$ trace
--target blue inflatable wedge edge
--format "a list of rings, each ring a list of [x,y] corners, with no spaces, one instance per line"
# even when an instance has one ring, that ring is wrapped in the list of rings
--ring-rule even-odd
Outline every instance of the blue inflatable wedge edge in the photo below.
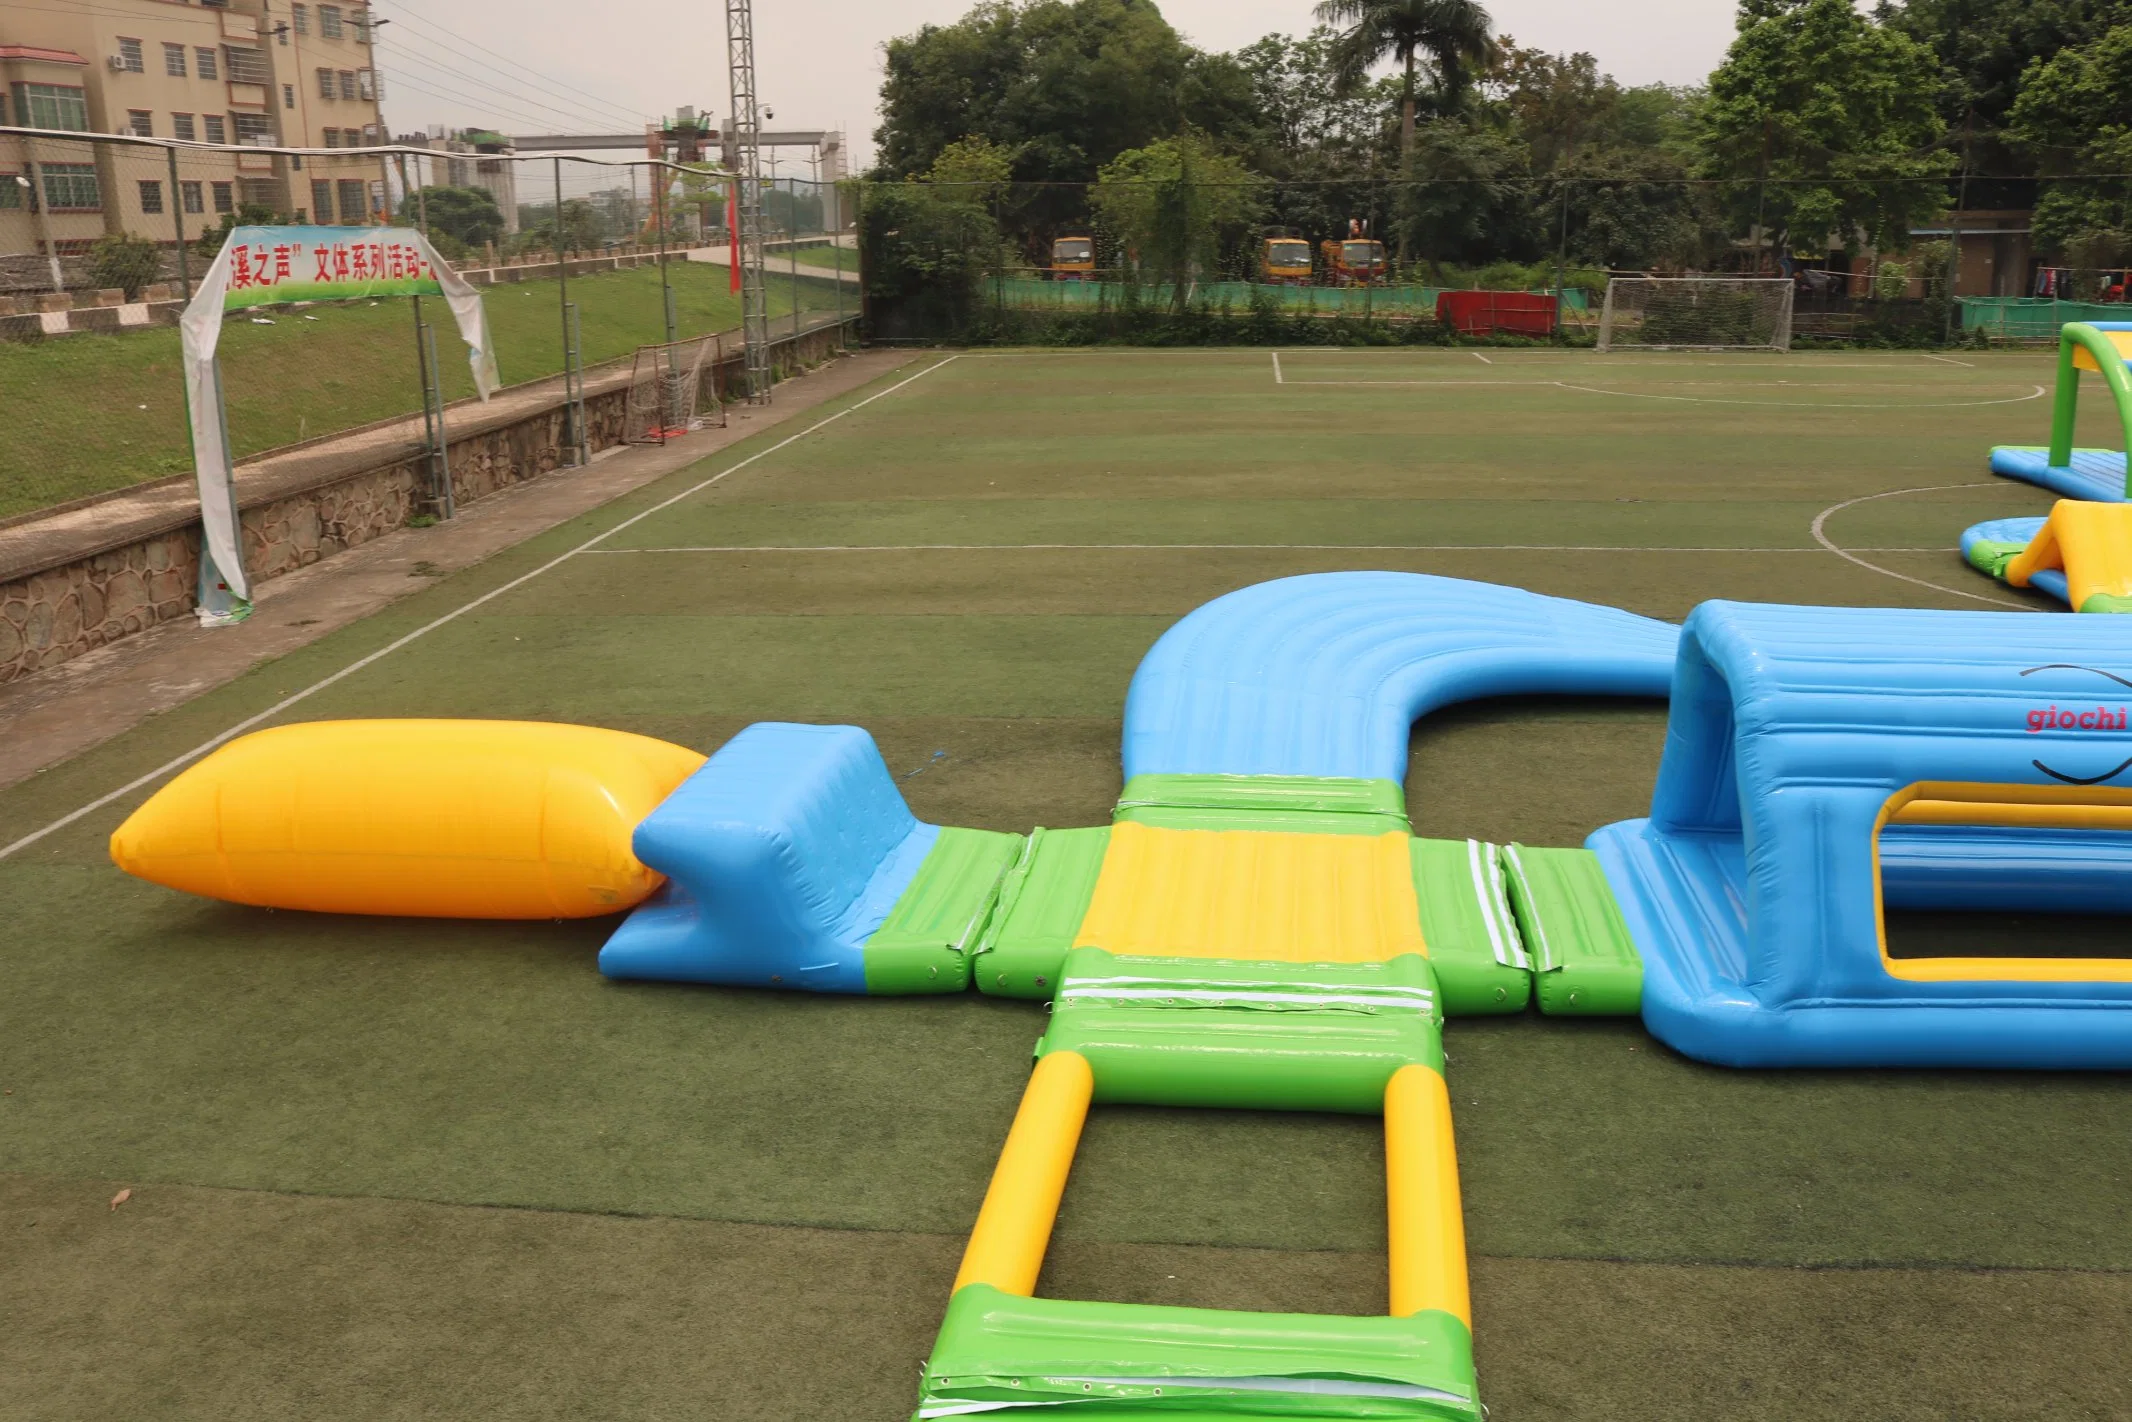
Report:
[[[2069,497],[2096,502],[2125,502],[2126,456],[2119,452],[2097,449],[2075,449],[2070,467],[2050,465],[2048,447],[2000,446],[1992,448],[1989,467],[1994,474],[2033,484]]]
[[[1411,723],[1439,706],[1482,697],[1539,693],[1664,696],[1671,681],[1678,629],[1670,624],[1611,608],[1489,583],[1402,572],[1336,572],[1283,578],[1240,589],[1207,603],[1169,629],[1142,660],[1125,702],[1124,773],[1296,776],[1405,780]]]
[[[1686,622],[1651,817],[1604,827],[1590,838],[1644,961],[1644,1022],[1666,1044],[1724,1066],[1926,1066],[2110,1069],[2132,1068],[2132,961],[2053,958],[2044,942],[2032,956],[1922,960],[1887,955],[1880,904],[1895,908],[2108,910],[2132,900],[2132,834],[2040,824],[2031,830],[1952,822],[1880,824],[1912,796],[1933,805],[2025,805],[2118,797],[2132,773],[2132,626],[2101,618],[2037,618],[2028,614],[1792,607],[1707,602]]]
[[[662,803],[634,832],[633,849],[643,863],[669,876],[669,883],[625,920],[600,951],[599,968],[606,976],[865,993],[864,946],[918,872],[941,831],[912,816],[869,733],[858,727],[758,722],[737,734]]]
[[[2041,515],[1986,520],[1965,529],[1960,537],[1959,548],[1965,562],[1996,577],[2001,575],[1978,560],[1979,544],[1989,548],[2024,547],[2035,538],[2048,520]],[[2028,585],[2064,603],[2069,603],[2068,581],[2063,569],[2041,569],[2031,575]]]

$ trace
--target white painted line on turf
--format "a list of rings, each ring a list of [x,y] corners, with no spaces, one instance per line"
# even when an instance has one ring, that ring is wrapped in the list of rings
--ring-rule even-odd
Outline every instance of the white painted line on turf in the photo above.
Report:
[[[1835,514],[1861,503],[1913,494],[1965,488],[2004,488],[2003,484],[1970,482],[1937,486],[1921,486],[1872,494],[1837,503],[1821,511],[1813,520],[1810,527],[1811,534],[1823,548],[1856,565],[1898,580],[1942,593],[2006,608],[2028,612],[2040,611],[2027,603],[1945,586],[1895,571],[1870,562],[1837,545],[1825,532],[1826,521]]]
[[[776,553],[840,553],[1098,551],[1334,551],[1357,552],[1491,552],[1514,551],[1616,553],[1675,553],[1818,554],[1824,550],[1816,546],[1733,546],[1497,544],[1419,545],[1409,544],[1245,543],[1034,543],[1022,544],[781,545],[700,545],[596,548],[588,551],[603,556]],[[1889,553],[1937,553],[1945,550],[1935,547],[1892,546],[1861,548],[1853,551]]]
[[[1282,370],[1279,351],[1274,349],[1271,353],[1272,365],[1276,385],[1285,384]]]
[[[1477,351],[1471,353],[1475,358],[1484,364],[1492,365],[1493,363],[1488,357]]]
[[[1925,359],[1967,368],[1975,368],[1973,363],[1954,359],[1929,353],[1924,353]]]
[[[733,464],[723,470],[597,534],[538,567],[470,601],[294,693],[141,776],[0,849],[2,860],[137,790],[159,780],[240,735],[485,604],[531,582],[621,532],[719,482],[725,478],[868,405],[898,391],[960,358],[959,354],[950,356]]]
[[[2042,398],[2047,392],[2043,385],[2034,385],[2031,394],[2003,399],[1939,402],[1865,403],[1732,400],[1713,397],[1671,395],[1623,390],[1608,390],[1556,381],[1560,388],[1600,395],[1613,395],[1627,398],[1770,408],[1810,408],[1867,410],[1880,409],[1905,410],[1943,408],[1971,408],[2024,402]]]

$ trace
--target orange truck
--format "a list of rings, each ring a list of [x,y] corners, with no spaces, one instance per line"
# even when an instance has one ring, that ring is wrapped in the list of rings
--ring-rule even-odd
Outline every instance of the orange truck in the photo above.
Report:
[[[1299,286],[1309,284],[1313,274],[1311,251],[1307,239],[1290,236],[1271,236],[1263,239],[1260,255],[1260,280],[1266,284]]]
[[[1052,245],[1051,279],[1056,280],[1093,280],[1095,268],[1094,244],[1092,237],[1085,235],[1070,235],[1056,238]]]
[[[1321,247],[1330,283],[1339,286],[1349,286],[1381,284],[1388,278],[1389,268],[1384,244],[1374,239],[1351,237],[1344,239],[1323,241]]]

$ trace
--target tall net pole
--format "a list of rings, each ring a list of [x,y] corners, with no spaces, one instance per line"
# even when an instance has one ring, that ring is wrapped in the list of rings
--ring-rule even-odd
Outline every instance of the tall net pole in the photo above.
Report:
[[[726,0],[729,74],[738,176],[736,245],[741,268],[744,353],[749,403],[768,403],[770,398],[769,324],[765,265],[763,196],[760,169],[760,127],[753,41],[752,0]]]

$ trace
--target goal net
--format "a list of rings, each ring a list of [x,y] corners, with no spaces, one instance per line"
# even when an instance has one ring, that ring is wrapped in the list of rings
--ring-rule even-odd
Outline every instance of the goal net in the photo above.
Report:
[[[631,443],[662,443],[707,423],[724,424],[723,413],[714,389],[706,389],[706,368],[716,364],[719,341],[715,335],[661,345],[640,347],[636,353],[625,415],[625,441]],[[698,410],[706,402],[711,409],[708,421]]]
[[[1598,349],[1707,350],[1789,350],[1794,284],[1786,278],[1697,277],[1677,278],[1610,278],[1598,334]]]

